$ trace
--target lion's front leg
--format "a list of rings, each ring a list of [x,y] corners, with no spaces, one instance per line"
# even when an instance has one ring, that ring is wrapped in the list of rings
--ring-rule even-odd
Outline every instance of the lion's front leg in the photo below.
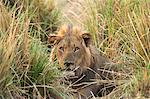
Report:
[[[94,95],[95,97],[98,90],[98,85],[92,84],[94,85],[92,85],[85,87],[79,89],[77,93],[78,95],[78,99],[91,99]]]

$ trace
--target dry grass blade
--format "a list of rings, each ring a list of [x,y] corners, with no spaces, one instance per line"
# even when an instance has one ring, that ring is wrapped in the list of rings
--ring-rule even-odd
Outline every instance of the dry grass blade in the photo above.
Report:
[[[4,5],[0,2],[0,31],[2,32],[6,32],[8,30],[11,23],[11,17],[10,13],[9,13]]]

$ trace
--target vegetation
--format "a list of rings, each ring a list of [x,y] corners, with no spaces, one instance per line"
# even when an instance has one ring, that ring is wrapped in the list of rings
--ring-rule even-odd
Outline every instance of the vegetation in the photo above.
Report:
[[[120,97],[125,96],[129,97],[131,94],[129,94],[130,92],[137,96],[138,95],[142,95],[137,97],[142,97],[143,95],[148,97],[148,96],[150,89],[149,90],[150,82],[150,67],[149,69],[150,61],[150,42],[149,44],[150,36],[150,20],[149,16],[150,12],[149,7],[150,9],[150,2],[147,0],[141,1],[143,0],[96,0],[94,1],[90,0],[86,0],[86,6],[90,7],[86,10],[87,15],[87,19],[83,22],[85,27],[91,33],[92,33],[94,39],[94,43],[98,48],[104,54],[112,60],[119,68],[123,68],[124,70],[123,74],[127,75],[126,76],[125,79],[123,76],[122,80],[126,80],[124,83],[119,86],[119,90],[122,86],[122,92],[124,92],[120,94]]]
[[[54,0],[13,0],[16,2],[10,2],[11,0],[3,0],[6,2],[0,2],[0,67],[0,99],[4,99],[29,98],[29,99],[45,97],[49,98],[52,97],[51,93],[62,97],[65,99],[68,97],[72,97],[71,92],[63,89],[66,89],[64,85],[60,84],[61,71],[57,70],[57,61],[54,65],[49,62],[49,54],[50,48],[48,48],[47,39],[47,35],[55,31],[60,25],[62,16],[60,12],[54,4]],[[122,70],[122,76],[121,80],[115,81],[118,86],[111,96],[111,98],[124,97],[128,98],[135,97],[140,99],[143,98],[150,97],[150,40],[150,0],[85,0],[81,6],[84,8],[82,15],[84,16],[84,21],[83,18],[75,20],[89,32],[92,34],[94,40],[94,44],[101,53],[109,58],[116,65]],[[70,17],[70,23],[74,23]],[[43,3],[46,1],[48,3]]]
[[[0,99],[13,98],[23,98],[27,97],[33,99],[31,98],[41,97],[37,88],[47,88],[46,85],[48,85],[52,84],[54,78],[56,78],[59,74],[57,67],[53,65],[49,62],[49,57],[48,48],[46,42],[44,42],[42,38],[44,33],[45,39],[49,30],[50,33],[55,30],[52,29],[55,28],[59,25],[55,25],[59,23],[59,17],[58,10],[54,8],[49,11],[42,9],[42,11],[39,11],[38,6],[34,8],[34,1],[32,1],[22,0],[10,7],[9,3],[6,3],[8,7],[6,11],[6,6],[4,6],[1,2],[1,15],[2,15],[1,19],[0,46],[0,67],[1,65],[0,74]],[[53,89],[52,85],[47,89]],[[46,18],[43,20],[44,17],[49,17],[50,19]],[[34,91],[34,94],[30,94],[33,93]],[[42,92],[44,92],[43,89]]]

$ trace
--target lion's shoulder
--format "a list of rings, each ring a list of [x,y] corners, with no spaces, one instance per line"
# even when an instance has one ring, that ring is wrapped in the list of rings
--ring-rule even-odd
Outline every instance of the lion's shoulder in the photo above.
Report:
[[[95,65],[96,65],[102,66],[106,63],[110,61],[101,53],[100,52],[95,46],[90,46],[90,51],[93,58],[93,61]]]

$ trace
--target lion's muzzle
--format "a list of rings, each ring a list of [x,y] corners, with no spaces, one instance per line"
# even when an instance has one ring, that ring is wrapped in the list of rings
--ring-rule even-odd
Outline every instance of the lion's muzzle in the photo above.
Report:
[[[66,61],[65,60],[64,65],[66,69],[67,70],[71,70],[75,69],[75,65],[73,61]]]

